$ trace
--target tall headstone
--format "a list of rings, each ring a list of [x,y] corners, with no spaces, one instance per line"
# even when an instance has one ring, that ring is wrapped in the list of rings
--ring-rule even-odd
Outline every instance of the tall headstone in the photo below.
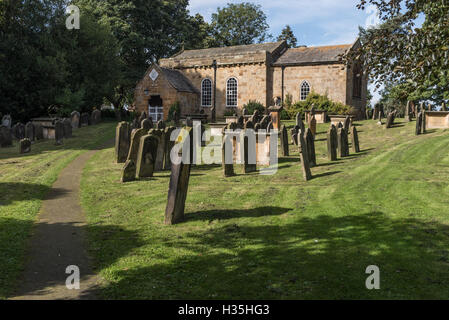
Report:
[[[73,111],[71,114],[71,123],[72,129],[78,129],[80,126],[80,118],[81,116],[79,112],[77,111]]]
[[[301,134],[298,134],[298,140],[300,157],[302,169],[303,177],[305,181],[309,181],[312,177],[310,168],[308,150],[303,134],[299,133]]]
[[[91,117],[91,123],[92,125],[96,125],[100,123],[101,121],[101,111],[97,109],[96,109],[92,112]]]
[[[239,140],[243,142],[243,148],[244,172],[245,174],[257,171],[256,160],[256,136],[254,130],[254,126],[251,121],[247,121],[244,126],[244,130],[242,132],[242,136]]]
[[[2,117],[1,125],[2,125],[8,128],[9,129],[11,128],[12,124],[12,119],[10,115],[6,115]]]
[[[315,118],[315,114],[311,114],[311,116],[310,116],[308,125],[310,129],[313,136],[314,138],[316,135],[316,130],[317,122]]]
[[[284,157],[288,157],[289,155],[289,150],[288,133],[285,125],[282,125],[281,128],[280,133],[280,137],[282,153]]]
[[[12,136],[10,128],[9,128],[6,126],[1,125],[0,128],[0,147],[8,147],[12,146]]]
[[[22,154],[31,152],[31,141],[27,138],[20,140],[19,145],[19,153]]]
[[[32,122],[28,122],[25,126],[25,137],[27,138],[32,142],[36,141],[35,140],[35,128]]]
[[[55,127],[55,144],[57,145],[61,145],[63,144],[64,132],[64,126],[62,121],[61,120],[57,120],[54,125]]]
[[[161,130],[165,130],[166,126],[165,122],[163,120],[159,120],[156,125],[156,129]]]
[[[360,151],[359,143],[358,134],[357,130],[355,126],[352,126],[351,129],[352,147],[354,153],[359,153]]]
[[[122,170],[121,178],[121,182],[124,183],[132,181],[134,181],[136,177],[136,165],[134,161],[130,159],[126,161]]]
[[[386,127],[387,129],[392,127],[393,125],[394,118],[394,114],[391,112],[389,113],[388,113],[386,121]]]
[[[154,170],[157,171],[162,171],[164,167],[165,153],[165,149],[166,137],[163,130],[157,129],[153,129],[148,133],[155,135],[159,138],[159,142],[157,150],[157,152],[155,160],[155,165]]]
[[[25,126],[21,123],[17,123],[13,128],[13,133],[16,138],[16,139],[20,140],[25,138]]]
[[[149,134],[142,137],[140,140],[136,168],[136,178],[151,177],[153,176],[154,170],[155,161],[159,142],[159,138],[157,136]]]
[[[411,120],[411,101],[408,101],[405,109],[405,120],[406,122],[410,122]]]
[[[422,132],[422,119],[423,117],[422,112],[419,112],[417,117],[416,120],[416,124],[415,133],[416,135],[420,135]]]
[[[66,118],[64,120],[63,118],[64,132],[64,138],[69,139],[67,138],[72,138],[72,124],[70,120]]]
[[[421,125],[423,134],[424,133],[426,133],[426,113],[425,109],[422,113],[422,123]]]
[[[130,138],[131,132],[131,128],[129,122],[121,122],[116,126],[115,147],[115,154],[117,163],[122,163],[126,162],[128,156],[130,144],[131,136]]]
[[[347,133],[349,132],[351,124],[351,118],[348,116],[347,115],[344,121],[343,126],[343,127]]]
[[[225,134],[223,139],[222,148],[222,159],[223,173],[225,177],[229,177],[234,175],[233,156],[233,139],[231,135]]]
[[[35,125],[34,123],[35,131],[35,136],[36,140],[43,140],[44,138],[43,128],[41,124],[37,123]]]
[[[309,166],[312,167],[316,166],[316,157],[315,148],[314,137],[310,128],[307,128],[304,133],[304,138],[307,150],[307,152],[309,159]]]
[[[141,123],[141,128],[145,130],[147,132],[151,129],[153,128],[152,120],[148,118],[144,119]]]
[[[337,132],[338,148],[338,153],[340,158],[345,157],[346,157],[350,154],[347,153],[348,147],[346,144],[347,142],[347,137],[346,132],[343,128],[339,128]]]
[[[165,148],[164,153],[165,157],[164,161],[164,165],[163,169],[166,170],[170,170],[171,168],[171,151],[175,145],[175,141],[172,141],[171,138],[172,133],[176,130],[176,128],[172,126],[165,128],[164,132],[165,138]]]
[[[90,126],[88,125],[90,125],[90,118],[88,113],[82,113],[80,119],[80,127]]]
[[[337,130],[335,126],[331,125],[327,133],[327,139],[328,157],[330,161],[337,161],[337,151],[338,145]]]
[[[133,130],[133,131],[131,135],[129,152],[128,153],[127,160],[133,160],[134,166],[137,162],[137,155],[140,143],[140,141],[141,137],[147,134],[144,129],[140,128]]]
[[[447,103],[443,102],[441,107],[441,111],[448,111],[447,106],[446,108],[446,104]]]
[[[300,127],[296,125],[295,127],[291,129],[292,144],[297,146],[299,145],[298,140],[298,134],[300,134],[300,132],[304,132],[305,131],[301,131]]]
[[[139,117],[138,120],[138,124],[140,127],[140,123],[141,124],[143,120],[147,118],[147,116],[145,112],[142,112]]]
[[[184,212],[190,176],[191,164],[182,161],[178,164],[172,163],[166,210],[165,211],[165,225],[171,225],[180,222],[184,219]],[[191,127],[186,128],[189,132],[190,139],[186,139],[182,148],[183,149],[191,148],[191,142],[193,139],[193,131]]]

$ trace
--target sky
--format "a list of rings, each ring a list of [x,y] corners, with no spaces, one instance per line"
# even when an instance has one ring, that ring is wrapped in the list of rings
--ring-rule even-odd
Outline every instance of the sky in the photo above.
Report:
[[[250,2],[261,5],[263,10],[267,16],[267,21],[270,27],[269,33],[273,35],[274,41],[286,25],[290,25],[298,41],[298,45],[317,46],[324,45],[347,44],[353,43],[356,39],[358,34],[359,26],[365,27],[371,25],[376,24],[377,21],[375,8],[369,7],[364,11],[357,9],[356,5],[361,1],[357,0],[249,0],[245,1],[225,0],[190,0],[189,11],[193,14],[199,13],[204,17],[206,21],[210,22],[212,13],[216,12],[218,7],[224,7],[229,3],[233,3]],[[370,90],[374,94],[373,103],[379,99],[379,95],[370,88]]]

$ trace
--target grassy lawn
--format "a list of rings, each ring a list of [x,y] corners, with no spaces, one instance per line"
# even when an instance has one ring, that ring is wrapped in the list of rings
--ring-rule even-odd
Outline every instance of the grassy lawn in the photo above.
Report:
[[[14,147],[0,149],[0,291],[0,299],[4,299],[10,294],[23,268],[25,251],[27,240],[43,199],[58,176],[60,171],[79,155],[98,146],[104,142],[114,137],[115,123],[104,123],[99,125],[85,128],[74,131],[74,138],[65,140],[63,146],[55,146],[53,141],[36,142],[32,147],[32,152],[21,156],[18,151],[18,142],[14,142]]]

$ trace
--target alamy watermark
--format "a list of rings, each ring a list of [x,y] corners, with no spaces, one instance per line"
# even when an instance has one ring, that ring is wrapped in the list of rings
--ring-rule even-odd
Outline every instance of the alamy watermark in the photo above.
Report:
[[[374,289],[379,290],[380,288],[380,270],[378,266],[374,265],[371,265],[367,267],[365,272],[366,274],[370,274],[370,276],[368,276],[366,280],[365,285],[368,290],[372,290]]]
[[[72,290],[79,290],[80,288],[80,270],[78,266],[74,265],[71,265],[66,268],[65,273],[70,275],[66,278],[66,285],[67,289]]]
[[[66,8],[66,13],[70,15],[66,18],[66,27],[69,31],[74,29],[79,30],[80,28],[80,8],[74,5],[71,5]]]

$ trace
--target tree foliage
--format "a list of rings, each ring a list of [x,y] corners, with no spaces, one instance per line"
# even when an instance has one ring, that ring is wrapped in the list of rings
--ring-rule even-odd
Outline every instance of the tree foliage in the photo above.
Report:
[[[294,34],[290,26],[288,25],[286,25],[279,36],[278,35],[277,41],[286,41],[289,48],[293,48],[297,47],[297,39]]]

